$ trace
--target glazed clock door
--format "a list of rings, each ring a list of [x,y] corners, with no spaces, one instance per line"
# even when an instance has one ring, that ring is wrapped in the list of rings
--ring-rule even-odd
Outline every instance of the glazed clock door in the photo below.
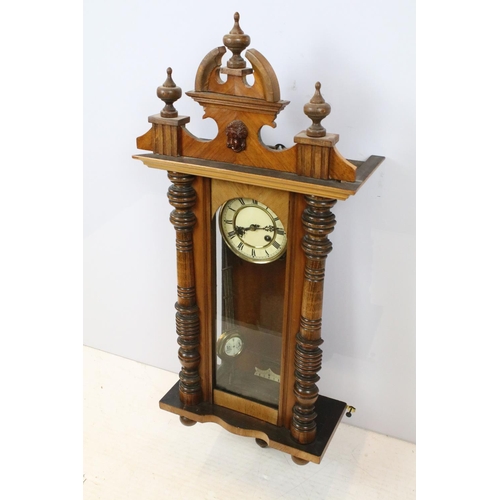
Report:
[[[266,199],[262,200],[257,197],[238,196],[227,200],[217,209],[215,227],[217,246],[216,254],[217,308],[215,388],[218,395],[218,402],[237,410],[243,398],[246,413],[253,407],[266,406],[270,421],[276,421],[280,395],[281,369],[287,248],[286,222],[276,213]],[[261,419],[263,413],[257,410]]]

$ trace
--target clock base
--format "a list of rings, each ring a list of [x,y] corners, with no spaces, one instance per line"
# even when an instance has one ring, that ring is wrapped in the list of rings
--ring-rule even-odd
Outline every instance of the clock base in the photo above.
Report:
[[[303,464],[309,462],[319,464],[347,408],[346,403],[320,395],[315,406],[317,430],[316,438],[313,443],[303,445],[294,440],[288,429],[274,425],[258,419],[224,407],[206,402],[201,403],[195,406],[186,406],[179,400],[179,382],[178,381],[159,402],[160,408],[180,416],[190,421],[203,423],[208,422],[217,423],[230,432],[243,436],[252,437],[258,441],[263,441],[270,447],[281,451],[290,454],[295,463]]]

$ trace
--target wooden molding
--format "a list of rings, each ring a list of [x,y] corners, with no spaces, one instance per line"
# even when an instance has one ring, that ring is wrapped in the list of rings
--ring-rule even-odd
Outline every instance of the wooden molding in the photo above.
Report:
[[[265,169],[243,165],[234,165],[222,162],[212,161],[195,158],[173,157],[151,154],[133,155],[134,159],[140,160],[148,167],[187,173],[199,176],[270,188],[304,194],[311,194],[322,197],[343,200],[357,193],[359,189],[383,160],[383,157],[371,156],[364,162],[356,162],[358,176],[355,182],[342,182],[331,180],[314,179],[289,173],[272,171]]]
[[[276,425],[278,420],[278,410],[252,401],[248,399],[236,396],[220,390],[214,389],[214,404],[228,408]]]

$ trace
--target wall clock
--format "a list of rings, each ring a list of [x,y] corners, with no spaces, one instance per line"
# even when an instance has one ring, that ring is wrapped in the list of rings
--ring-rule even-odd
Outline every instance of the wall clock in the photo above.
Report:
[[[338,134],[327,133],[320,121],[331,112],[321,93],[321,85],[316,82],[314,94],[303,110],[312,123],[294,137],[293,147],[264,144],[259,133],[264,125],[275,126],[275,118],[289,102],[281,99],[278,81],[270,62],[256,49],[248,49],[251,38],[242,31],[237,12],[231,32],[223,37],[223,45],[210,51],[197,69],[193,91],[187,92],[217,124],[218,132],[213,140],[198,139],[186,128],[191,118],[179,115],[174,105],[182,94],[168,67],[166,81],[156,91],[165,104],[160,113],[149,117],[151,129],[137,140],[137,148],[151,152],[134,156],[149,167],[166,170],[171,183],[167,196],[173,208],[170,218],[176,232],[177,278],[176,329],[181,369],[178,382],[161,398],[160,408],[177,414],[185,425],[214,421],[235,434],[255,438],[261,447],[269,446],[290,454],[296,464],[319,463],[343,415],[354,411],[346,403],[320,395],[317,385],[321,363],[323,288],[327,257],[332,248],[329,236],[336,223],[332,206],[356,193],[384,158],[372,155],[365,161],[346,160],[337,150]],[[224,67],[221,62],[228,48],[232,54]],[[335,335],[335,325],[328,325],[328,335]]]

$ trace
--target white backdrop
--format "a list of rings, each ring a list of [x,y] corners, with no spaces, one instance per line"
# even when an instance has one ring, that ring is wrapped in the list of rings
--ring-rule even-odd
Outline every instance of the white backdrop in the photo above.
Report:
[[[312,97],[316,80],[322,82],[322,92],[333,111],[322,123],[330,133],[340,133],[339,151],[348,159],[363,160],[373,153],[387,158],[356,196],[336,205],[337,226],[331,237],[334,248],[327,261],[323,330],[323,361],[319,392],[357,407],[357,411],[347,423],[415,442],[415,6],[413,1],[383,0],[318,0],[310,4],[293,1],[254,1],[250,3],[216,0],[204,3],[157,0],[85,0],[84,5],[84,344],[174,372],[179,370],[173,306],[176,299],[174,231],[167,218],[171,209],[166,197],[169,182],[165,172],[147,168],[130,157],[137,152],[134,140],[150,128],[146,117],[159,112],[163,104],[156,96],[156,89],[165,79],[167,66],[173,67],[173,79],[185,92],[193,89],[197,66],[210,50],[222,44],[222,37],[232,28],[234,11],[240,11],[242,29],[251,36],[251,44],[269,60],[279,78],[282,99],[292,101],[277,117],[277,128],[263,131],[265,142],[293,145],[293,136],[310,125],[301,108]],[[201,137],[215,136],[214,122],[201,120],[202,108],[185,95],[175,104],[180,114],[192,116],[188,129]]]

